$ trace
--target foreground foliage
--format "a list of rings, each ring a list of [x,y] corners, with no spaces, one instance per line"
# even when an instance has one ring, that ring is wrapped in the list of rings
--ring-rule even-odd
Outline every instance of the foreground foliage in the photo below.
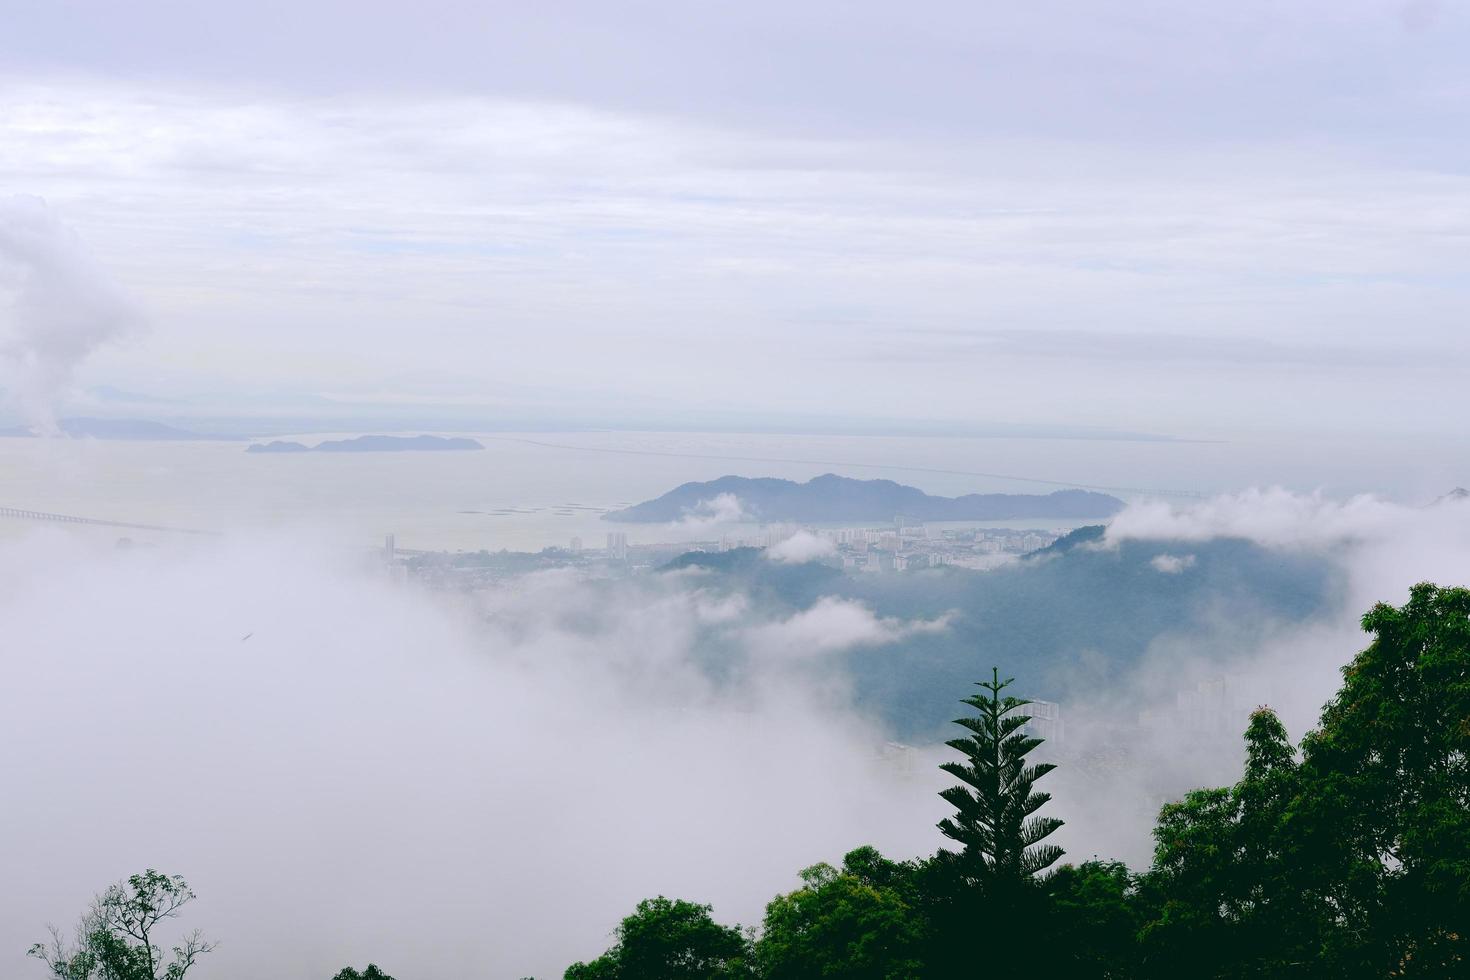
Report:
[[[181,980],[202,956],[214,948],[196,932],[186,936],[166,954],[158,944],[158,928],[196,897],[183,878],[148,870],[112,886],[96,898],[77,928],[75,940],[69,945],[54,928],[50,943],[37,943],[28,954],[43,961],[55,980]]]
[[[888,861],[874,847],[862,847],[847,854],[840,870],[823,863],[802,871],[803,888],[770,901],[755,949],[760,975],[771,980],[796,980],[807,977],[843,977],[882,980],[914,976],[922,969],[926,930],[918,905],[915,864]]]
[[[671,980],[693,980],[750,976],[748,939],[738,929],[721,926],[712,920],[710,906],[660,897],[641,901],[633,914],[624,919],[617,929],[615,945],[599,958],[588,963],[574,964],[565,974],[571,980],[626,980],[630,978],[659,977]]]

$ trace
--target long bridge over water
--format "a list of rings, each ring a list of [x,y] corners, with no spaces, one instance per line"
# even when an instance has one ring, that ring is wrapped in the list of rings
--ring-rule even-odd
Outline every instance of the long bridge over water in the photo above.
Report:
[[[136,530],[141,530],[205,536],[216,536],[220,533],[215,531],[159,525],[118,521],[53,513],[26,509],[0,506],[0,517],[56,523],[77,524]]]
[[[0,506],[0,517],[45,522],[72,524],[212,537],[224,536],[220,531],[111,520],[53,513],[28,509]],[[428,551],[398,548],[389,545],[386,550],[390,558],[394,555],[415,556],[433,554]]]

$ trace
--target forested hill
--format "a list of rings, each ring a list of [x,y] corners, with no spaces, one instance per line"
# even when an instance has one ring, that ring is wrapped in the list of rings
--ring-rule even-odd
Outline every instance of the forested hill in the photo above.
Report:
[[[712,481],[687,483],[657,498],[604,516],[607,520],[640,523],[676,522],[723,495],[733,495],[750,518],[761,521],[819,523],[866,521],[891,521],[896,515],[919,521],[946,521],[1040,519],[1102,519],[1118,513],[1124,502],[1110,495],[1084,490],[1061,490],[1046,494],[970,494],[953,498],[932,496],[918,489],[888,480],[860,480],[827,474],[803,483],[780,479],[725,476]]]
[[[794,564],[771,562],[757,549],[684,556],[673,565],[707,568],[706,587],[740,591],[786,616],[828,597],[857,600],[885,618],[932,619],[954,612],[945,631],[914,633],[896,644],[853,649],[844,655],[859,702],[907,739],[937,734],[954,716],[956,695],[999,662],[1032,698],[1064,701],[1089,685],[1115,679],[1158,641],[1183,640],[1193,653],[1230,653],[1252,649],[1272,627],[1316,618],[1332,610],[1340,572],[1322,556],[1269,550],[1237,538],[1201,542],[1125,541],[1115,547],[1097,547],[1101,528],[1083,528],[1060,540],[1054,548],[988,573],[948,567],[887,574],[848,573],[817,563]]]

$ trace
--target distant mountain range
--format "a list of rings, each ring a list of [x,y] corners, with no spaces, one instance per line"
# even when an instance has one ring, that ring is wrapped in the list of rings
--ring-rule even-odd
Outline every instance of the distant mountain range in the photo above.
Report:
[[[56,425],[64,435],[76,438],[90,438],[102,440],[164,440],[171,441],[194,440],[229,440],[233,437],[197,433],[155,421],[131,419],[104,419],[79,417],[60,419]],[[0,429],[0,437],[34,437],[38,435],[31,426],[18,426]]]
[[[331,453],[451,451],[482,450],[484,446],[474,439],[425,435],[408,437],[376,435],[365,435],[351,439],[324,441],[311,448],[299,442],[279,441],[250,445],[245,451],[249,453],[306,453],[310,452]]]
[[[722,495],[733,495],[752,519],[770,522],[787,521],[808,523],[891,520],[897,516],[919,521],[956,521],[1034,519],[1104,519],[1123,509],[1123,501],[1109,495],[1085,490],[1062,490],[1042,495],[1012,494],[971,494],[953,498],[931,496],[918,489],[887,480],[857,480],[826,473],[803,484],[781,479],[726,476],[707,482],[685,484],[656,499],[603,515],[607,520],[634,523],[659,523],[679,521]]]

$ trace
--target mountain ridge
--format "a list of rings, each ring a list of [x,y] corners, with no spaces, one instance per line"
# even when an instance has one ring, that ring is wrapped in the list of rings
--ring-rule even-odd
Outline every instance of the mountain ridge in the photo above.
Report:
[[[827,473],[803,483],[770,477],[752,478],[729,475],[711,481],[686,483],[659,497],[603,516],[605,520],[628,523],[661,523],[682,520],[721,496],[730,495],[740,501],[742,511],[755,520],[809,523],[890,520],[898,516],[915,520],[950,521],[1077,518],[1096,519],[1111,517],[1123,508],[1124,502],[1108,494],[1078,489],[1057,490],[1047,494],[970,494],[954,497],[932,496],[919,489],[889,480],[860,480]]]

